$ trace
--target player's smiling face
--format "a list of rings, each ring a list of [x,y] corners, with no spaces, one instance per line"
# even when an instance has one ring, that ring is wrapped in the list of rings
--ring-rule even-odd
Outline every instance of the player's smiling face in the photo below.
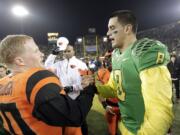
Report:
[[[110,18],[108,25],[108,29],[107,36],[108,36],[110,41],[111,41],[113,49],[114,48],[122,48],[124,39],[125,39],[124,26],[119,22],[117,17],[114,17]]]

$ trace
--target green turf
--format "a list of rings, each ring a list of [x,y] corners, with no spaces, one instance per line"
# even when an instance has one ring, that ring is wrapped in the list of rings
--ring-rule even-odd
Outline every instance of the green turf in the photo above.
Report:
[[[105,120],[104,113],[105,113],[103,108],[99,101],[98,100],[97,96],[95,96],[93,101],[93,105],[91,110],[88,115],[87,119],[89,131],[89,135],[108,135],[107,126],[107,124]]]

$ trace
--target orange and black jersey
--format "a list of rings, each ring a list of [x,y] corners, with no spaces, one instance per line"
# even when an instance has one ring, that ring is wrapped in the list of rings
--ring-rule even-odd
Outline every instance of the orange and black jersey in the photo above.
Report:
[[[91,86],[87,87],[81,95],[75,100],[73,100],[67,96],[61,93],[64,91],[60,84],[59,80],[56,75],[49,71],[39,68],[34,68],[22,73],[12,76],[8,76],[0,80],[0,116],[3,122],[3,126],[12,134],[16,134],[21,135],[21,134],[30,135],[62,135],[62,130],[61,126],[80,126],[87,114],[90,109],[95,91],[95,87]]]

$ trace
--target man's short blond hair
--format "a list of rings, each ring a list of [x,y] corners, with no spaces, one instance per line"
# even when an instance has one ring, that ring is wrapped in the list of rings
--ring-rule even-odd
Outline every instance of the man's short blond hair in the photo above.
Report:
[[[10,35],[6,36],[1,42],[0,45],[0,62],[3,63],[8,64],[6,65],[12,64],[15,57],[19,54],[23,53],[23,52],[25,49],[24,45],[28,39],[29,40],[33,38],[32,37],[25,35]]]

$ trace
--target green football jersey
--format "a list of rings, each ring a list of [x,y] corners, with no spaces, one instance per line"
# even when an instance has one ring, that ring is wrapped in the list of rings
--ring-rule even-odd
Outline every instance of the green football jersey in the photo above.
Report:
[[[122,54],[119,50],[120,49],[115,49],[112,56],[112,68],[113,80],[115,87],[117,91],[117,95],[120,100],[119,105],[121,113],[122,121],[127,128],[129,130],[133,133],[136,134],[138,130],[143,122],[143,121],[145,110],[144,102],[143,97],[141,91],[141,81],[139,75],[142,70],[143,70],[161,65],[165,65],[168,63],[169,59],[169,54],[165,45],[158,41],[149,39],[147,38],[143,38],[145,39],[138,40],[133,44],[128,47]]]

